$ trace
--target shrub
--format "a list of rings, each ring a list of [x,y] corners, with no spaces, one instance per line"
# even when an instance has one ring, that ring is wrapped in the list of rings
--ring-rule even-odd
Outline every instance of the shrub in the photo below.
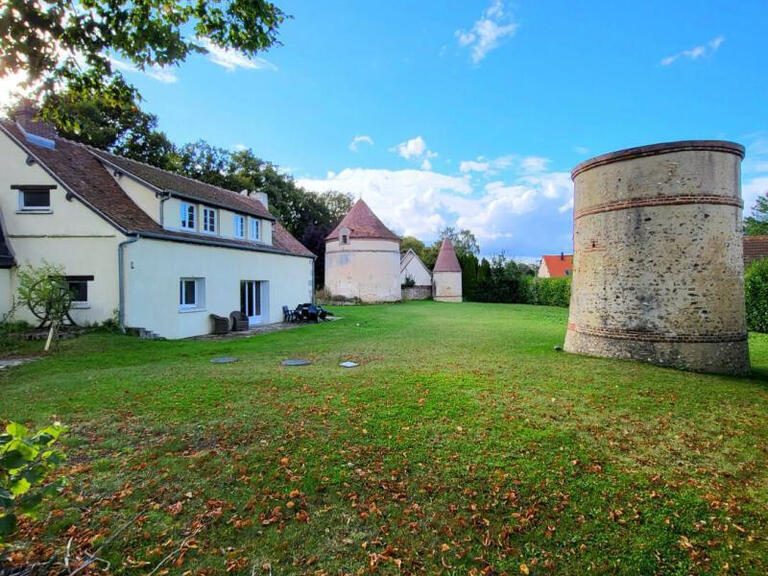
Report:
[[[748,329],[754,331],[759,332],[768,333],[768,258],[754,262],[748,269],[745,274],[745,282],[746,316]]]
[[[403,283],[401,287],[402,288],[410,288],[416,286],[415,279],[409,275],[406,275],[405,281]]]
[[[0,543],[15,531],[18,515],[26,515],[34,518],[44,498],[58,493],[64,485],[63,479],[44,484],[48,476],[66,458],[62,452],[51,447],[66,429],[59,424],[47,427],[34,434],[21,424],[11,422],[6,426],[5,433],[0,434]]]

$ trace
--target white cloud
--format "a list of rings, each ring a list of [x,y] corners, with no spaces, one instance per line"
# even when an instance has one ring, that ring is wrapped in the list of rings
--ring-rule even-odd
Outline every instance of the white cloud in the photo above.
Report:
[[[517,24],[506,15],[502,0],[494,0],[468,31],[458,30],[454,33],[460,46],[470,49],[472,62],[477,64],[485,58],[489,52],[497,48],[502,39],[513,36],[517,28]]]
[[[570,174],[565,172],[522,173],[523,160],[531,157],[516,157],[513,168],[517,172],[509,178],[483,183],[473,181],[470,174],[455,176],[424,170],[396,170],[347,168],[338,173],[328,172],[326,179],[298,179],[297,185],[320,192],[330,190],[342,191],[364,199],[384,222],[399,234],[416,236],[425,241],[434,240],[440,230],[446,226],[469,228],[475,233],[486,255],[503,249],[510,255],[536,256],[544,251],[570,250],[571,218],[569,213],[573,196]]]
[[[130,62],[124,61],[114,57],[110,57],[110,62],[113,67],[124,72],[137,73],[142,73],[162,83],[174,83],[178,81],[178,78],[170,68],[158,66],[158,65],[149,66],[142,70]]]
[[[432,171],[432,164],[430,159],[438,156],[438,154],[430,150],[421,135],[401,143],[390,150],[394,151],[405,160],[420,162],[421,170]]]
[[[682,51],[662,59],[660,63],[663,66],[668,66],[682,58],[693,60],[695,60],[704,56],[710,56],[714,54],[725,40],[723,36],[719,36],[705,44],[699,45],[687,50]]]
[[[239,143],[236,144],[232,146],[235,151],[241,152],[247,150],[248,148],[245,144]]]
[[[479,161],[461,161],[460,166],[460,172],[464,173],[475,172],[486,173],[491,167],[491,163],[486,161],[485,162],[477,160]]]
[[[221,66],[230,71],[234,71],[238,68],[260,70],[278,70],[275,65],[260,57],[250,57],[239,51],[232,49],[222,47],[216,44],[208,38],[203,37],[198,39],[202,46],[208,52],[207,56],[210,61],[217,65]]]
[[[760,195],[768,194],[768,139],[764,132],[753,135],[750,142],[746,146],[746,155],[742,165],[743,180],[742,185],[742,196],[744,204],[744,216],[751,215],[751,209]]]
[[[588,154],[590,150],[587,148],[583,146],[578,146],[578,145],[573,147],[574,152],[575,152],[580,155],[584,155]]]
[[[366,143],[372,146],[374,145],[374,141],[370,136],[364,135],[356,135],[352,140],[348,146],[351,151],[358,151],[360,143]]]

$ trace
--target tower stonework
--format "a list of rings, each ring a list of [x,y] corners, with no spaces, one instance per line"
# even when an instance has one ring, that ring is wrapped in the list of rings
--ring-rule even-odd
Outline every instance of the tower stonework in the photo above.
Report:
[[[574,184],[574,264],[568,328],[564,348],[568,352],[597,356],[630,359],[704,372],[740,374],[750,371],[744,301],[740,175],[744,147],[725,141],[683,141],[634,148],[599,156],[577,166],[572,173]]]

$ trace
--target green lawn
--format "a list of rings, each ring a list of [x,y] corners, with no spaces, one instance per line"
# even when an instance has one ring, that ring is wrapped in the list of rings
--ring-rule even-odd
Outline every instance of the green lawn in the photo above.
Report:
[[[572,356],[552,349],[563,341],[567,310],[519,305],[422,303],[338,308],[343,320],[239,340],[154,342],[98,333],[65,343],[59,354],[0,374],[0,422],[11,418],[38,426],[57,419],[72,427],[67,439],[69,489],[44,524],[26,524],[20,545],[27,554],[62,553],[71,536],[73,555],[91,551],[141,510],[143,514],[98,554],[111,561],[113,574],[145,574],[192,535],[165,566],[174,574],[303,574],[380,573],[469,574],[766,574],[768,558],[768,337],[754,334],[750,342],[754,374],[751,378],[700,375],[634,363]],[[311,367],[283,368],[279,361],[291,357],[310,358]],[[239,363],[215,366],[207,360],[220,355],[237,355]],[[348,358],[362,365],[348,370],[336,366]]]

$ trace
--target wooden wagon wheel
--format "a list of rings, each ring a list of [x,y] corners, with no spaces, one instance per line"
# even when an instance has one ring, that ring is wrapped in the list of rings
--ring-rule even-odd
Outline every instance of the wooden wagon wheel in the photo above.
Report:
[[[76,325],[69,312],[72,302],[73,295],[66,283],[63,279],[56,282],[52,290],[48,291],[49,280],[45,279],[38,282],[30,288],[29,308],[33,315],[41,320],[38,328],[45,328],[52,320],[51,315],[59,305],[64,311],[64,318],[72,325]]]

